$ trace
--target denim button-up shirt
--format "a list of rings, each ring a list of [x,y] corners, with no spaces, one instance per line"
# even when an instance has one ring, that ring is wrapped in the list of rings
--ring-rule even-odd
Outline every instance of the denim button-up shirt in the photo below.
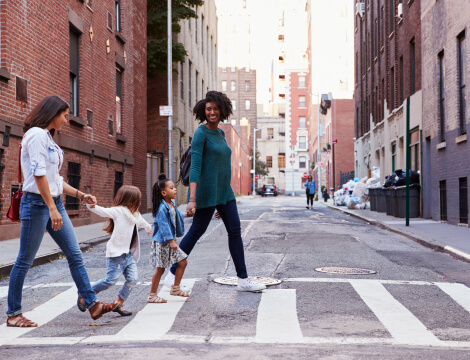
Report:
[[[309,194],[314,194],[316,190],[316,185],[315,181],[311,180],[313,181],[309,182],[306,181],[303,186],[309,190]]]
[[[21,157],[21,166],[24,178],[23,191],[40,194],[34,178],[36,176],[45,176],[48,182],[51,195],[54,197],[61,195],[63,191],[63,177],[59,176],[59,171],[63,163],[64,153],[60,147],[54,142],[51,135],[48,130],[37,127],[33,127],[26,132],[22,140]]]
[[[176,239],[176,237],[181,237],[184,233],[184,217],[182,213],[175,207],[176,215],[176,225],[171,215],[170,208],[166,201],[162,200],[155,218],[154,225],[154,229],[152,239],[161,243],[167,243],[171,240]]]

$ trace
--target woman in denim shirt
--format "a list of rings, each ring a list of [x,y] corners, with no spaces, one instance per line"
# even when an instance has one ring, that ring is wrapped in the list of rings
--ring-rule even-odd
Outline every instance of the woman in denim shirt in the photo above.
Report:
[[[113,310],[118,304],[97,302],[95,294],[91,287],[87,272],[84,265],[81,251],[71,222],[65,210],[60,195],[64,193],[78,198],[90,204],[97,204],[94,196],[82,192],[68,185],[58,173],[64,161],[64,152],[53,140],[54,131],[59,131],[68,120],[69,105],[58,96],[47,96],[30,113],[25,122],[21,153],[21,166],[24,177],[23,192],[20,208],[21,229],[19,254],[10,274],[8,297],[7,326],[18,327],[37,327],[37,323],[31,321],[23,316],[21,303],[23,286],[26,275],[33,262],[46,230],[60,247],[67,258],[72,276],[80,294],[83,298],[92,318],[97,319],[105,313]]]

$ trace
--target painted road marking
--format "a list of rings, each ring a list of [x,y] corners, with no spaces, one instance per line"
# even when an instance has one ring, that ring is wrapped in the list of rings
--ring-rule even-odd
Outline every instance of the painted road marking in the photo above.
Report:
[[[108,335],[89,337],[82,342],[103,342],[128,341],[153,341],[160,340],[172,327],[178,313],[188,298],[187,297],[171,296],[168,287],[162,287],[158,295],[168,300],[167,304],[147,304],[142,310],[138,312],[134,319],[127,324],[124,328],[115,335]],[[186,279],[181,282],[191,289],[196,281],[196,279]]]
[[[256,329],[256,341],[264,343],[297,343],[302,342],[303,337],[297,315],[296,300],[296,289],[273,289],[262,292],[261,300],[259,304]]]
[[[439,288],[446,293],[456,302],[469,312],[470,312],[470,289],[463,284],[453,283],[435,283]]]
[[[351,285],[363,300],[389,332],[399,343],[411,345],[440,345],[441,341],[430,331],[405,307],[394,298],[385,288],[380,282],[373,280],[350,280]]]

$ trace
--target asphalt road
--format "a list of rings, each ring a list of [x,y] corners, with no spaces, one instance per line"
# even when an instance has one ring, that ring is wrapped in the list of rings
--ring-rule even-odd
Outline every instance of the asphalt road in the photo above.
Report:
[[[39,359],[55,357],[62,359],[116,358],[121,355],[137,358],[242,359],[469,359],[470,344],[470,264],[424,247],[400,235],[388,232],[341,213],[316,204],[313,210],[305,210],[303,197],[276,197],[241,201],[239,205],[249,275],[282,279],[281,284],[270,287],[262,293],[238,293],[234,286],[216,284],[213,279],[236,275],[228,254],[227,237],[222,221],[214,219],[206,233],[190,255],[183,283],[193,288],[189,299],[175,298],[162,289],[160,294],[169,300],[168,304],[146,304],[146,297],[153,272],[148,261],[150,239],[142,232],[142,258],[139,264],[140,283],[135,288],[125,306],[134,313],[130,318],[111,313],[94,322],[75,307],[76,293],[65,258],[31,269],[25,283],[23,306],[26,313],[41,326],[36,329],[12,329],[0,324],[0,358]],[[106,275],[105,244],[87,250],[84,257],[91,280],[96,281]],[[331,274],[314,271],[322,267],[342,267],[368,269],[377,273],[369,275]],[[8,278],[0,281],[0,311],[5,315]],[[100,300],[113,301],[119,290],[117,286],[99,294]],[[192,219],[186,219],[187,230]]]

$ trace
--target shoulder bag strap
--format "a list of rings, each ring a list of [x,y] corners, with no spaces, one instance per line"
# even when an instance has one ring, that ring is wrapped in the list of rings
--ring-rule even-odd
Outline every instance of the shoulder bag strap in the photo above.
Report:
[[[18,163],[18,184],[20,184],[22,183],[22,179],[21,164],[21,151],[22,147],[20,142],[19,156]]]

